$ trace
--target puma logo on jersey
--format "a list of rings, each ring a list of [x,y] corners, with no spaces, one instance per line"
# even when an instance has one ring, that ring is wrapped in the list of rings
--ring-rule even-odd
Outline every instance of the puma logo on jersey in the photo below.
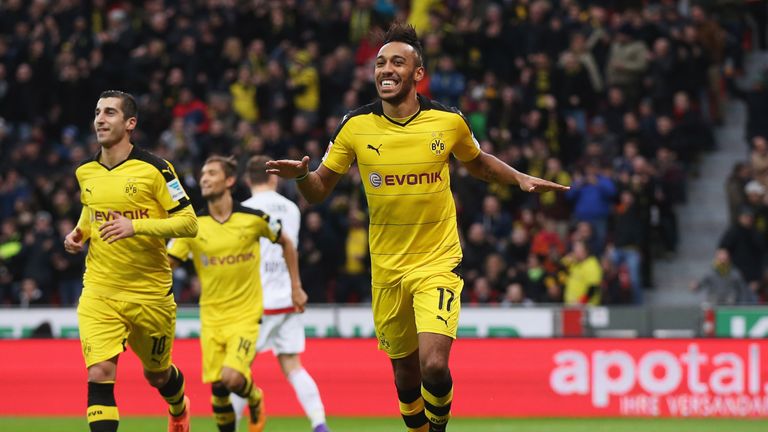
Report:
[[[380,149],[383,144],[379,144],[379,146],[377,147],[375,147],[368,143],[367,148],[373,150],[380,156]]]
[[[448,323],[447,319],[446,319],[439,315],[438,315],[435,317],[439,320],[443,321],[448,328],[449,323],[448,325]]]
[[[85,188],[85,191],[90,194],[92,195],[92,192],[91,188]]]

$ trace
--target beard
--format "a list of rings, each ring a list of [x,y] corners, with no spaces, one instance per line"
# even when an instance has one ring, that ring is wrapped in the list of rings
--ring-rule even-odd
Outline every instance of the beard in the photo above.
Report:
[[[222,193],[211,190],[207,192],[201,192],[201,197],[206,200],[209,201],[214,201],[218,199],[222,194]]]
[[[415,81],[411,78],[407,79],[404,79],[401,81],[400,90],[393,94],[382,95],[381,91],[377,87],[378,94],[380,99],[392,105],[398,105],[404,101],[409,95],[411,91],[415,86]]]
[[[96,135],[97,142],[104,148],[110,148],[123,140],[124,136],[128,132],[124,131],[121,133],[115,130],[111,130],[106,136],[101,139],[98,138],[98,135]]]

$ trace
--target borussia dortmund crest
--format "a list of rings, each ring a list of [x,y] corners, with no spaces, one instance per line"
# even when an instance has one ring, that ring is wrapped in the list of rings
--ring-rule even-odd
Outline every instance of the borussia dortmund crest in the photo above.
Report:
[[[136,182],[136,179],[132,178],[129,178],[126,183],[124,189],[125,195],[126,193],[129,197],[133,197],[138,191],[138,186]]]
[[[436,156],[440,156],[444,153],[446,149],[446,145],[443,139],[443,132],[439,133],[432,133],[432,139],[429,144],[431,152]]]

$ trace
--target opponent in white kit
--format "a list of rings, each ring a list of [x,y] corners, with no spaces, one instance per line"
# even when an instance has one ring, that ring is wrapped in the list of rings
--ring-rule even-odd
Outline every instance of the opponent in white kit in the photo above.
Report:
[[[261,249],[261,280],[263,292],[264,315],[257,345],[257,352],[272,350],[276,356],[285,376],[293,387],[299,401],[311,423],[314,432],[329,432],[326,422],[324,407],[315,381],[303,367],[300,360],[300,354],[305,350],[305,336],[301,314],[295,313],[291,296],[291,284],[281,247],[262,240]],[[273,218],[281,221],[284,233],[297,245],[301,218],[300,212],[296,204],[276,192],[278,177],[266,174],[266,162],[271,159],[265,156],[254,156],[247,162],[246,177],[252,192],[252,197],[241,204],[245,206],[267,212]],[[232,395],[232,404],[239,421],[247,402],[236,395]]]

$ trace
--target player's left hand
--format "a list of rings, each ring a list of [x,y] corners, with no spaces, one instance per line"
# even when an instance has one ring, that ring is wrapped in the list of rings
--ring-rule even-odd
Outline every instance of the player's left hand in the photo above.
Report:
[[[569,190],[571,186],[566,186],[536,177],[528,175],[524,175],[519,181],[519,188],[525,192],[539,193],[551,191],[562,192]]]
[[[301,286],[294,287],[292,291],[292,300],[295,312],[299,313],[303,313],[308,299],[308,296]]]
[[[135,233],[133,226],[132,221],[116,211],[109,211],[110,220],[102,224],[99,228],[101,239],[110,244],[118,240],[125,238],[132,237]]]

